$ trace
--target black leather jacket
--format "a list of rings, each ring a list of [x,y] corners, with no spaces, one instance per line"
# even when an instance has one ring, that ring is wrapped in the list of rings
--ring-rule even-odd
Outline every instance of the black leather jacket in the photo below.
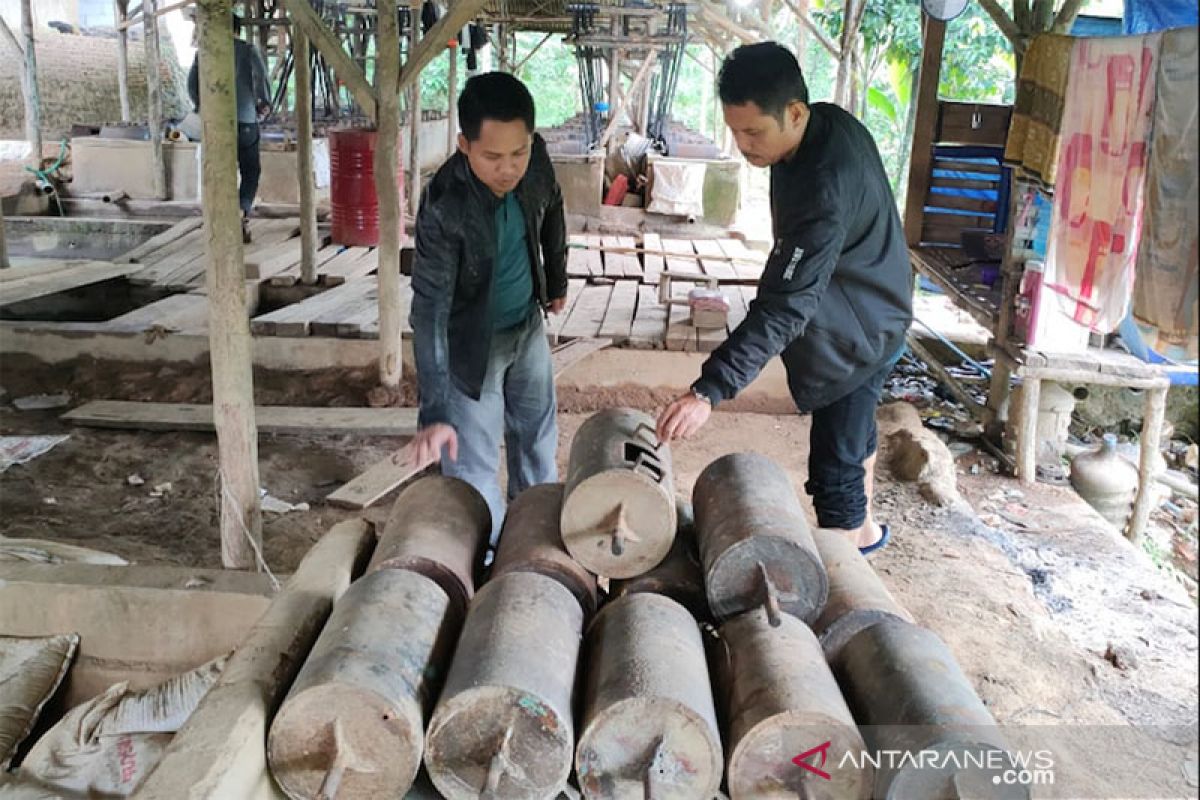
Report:
[[[465,156],[458,152],[444,163],[423,193],[416,225],[412,280],[413,298],[410,316],[420,395],[420,425],[448,422],[446,405],[449,383],[478,400],[486,373],[492,338],[491,297],[497,233],[494,215],[500,201],[472,172]],[[529,168],[515,191],[525,219],[534,290],[538,303],[544,310],[552,300],[566,296],[566,234],[562,197],[543,138],[534,134]]]

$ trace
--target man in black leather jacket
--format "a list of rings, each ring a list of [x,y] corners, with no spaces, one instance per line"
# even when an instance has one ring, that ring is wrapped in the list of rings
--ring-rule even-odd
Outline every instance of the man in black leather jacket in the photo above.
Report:
[[[888,531],[871,518],[869,496],[876,446],[875,414],[884,380],[902,351],[911,318],[912,281],[906,245],[890,185],[875,144],[865,127],[840,107],[824,103],[809,105],[807,88],[795,57],[779,44],[768,42],[737,48],[723,64],[718,84],[724,115],[742,153],[752,165],[771,168],[771,203],[775,244],[745,319],[709,357],[690,392],[675,400],[659,417],[659,435],[665,440],[688,437],[706,422],[713,406],[732,397],[752,381],[772,357],[780,356],[787,372],[789,388],[799,411],[813,414],[807,486],[821,527],[840,531],[867,553],[887,542]]]
[[[492,514],[494,544],[506,505],[498,482],[499,452],[502,439],[507,453],[508,500],[529,486],[557,480],[556,398],[549,349],[543,325],[544,314],[562,312],[567,289],[565,220],[562,199],[544,141],[534,132],[535,106],[527,88],[510,74],[489,73],[470,78],[459,99],[459,151],[444,163],[424,192],[416,224],[411,319],[420,398],[419,432],[408,447],[410,463],[419,468],[440,460],[443,474],[464,479],[483,495]]]

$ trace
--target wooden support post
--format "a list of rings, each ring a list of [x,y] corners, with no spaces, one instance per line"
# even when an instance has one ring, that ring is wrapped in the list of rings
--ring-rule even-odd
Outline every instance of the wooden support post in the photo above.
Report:
[[[293,48],[295,77],[295,118],[297,122],[297,150],[299,185],[301,240],[301,283],[311,285],[317,282],[316,254],[318,249],[315,189],[313,162],[313,151],[312,84],[310,50],[308,38],[302,31],[296,31]]]
[[[127,29],[124,25],[127,19],[128,0],[114,0],[117,26],[117,76],[120,102],[121,118],[123,122],[131,122],[131,113],[128,80],[128,34]]]
[[[377,0],[378,22],[376,45],[377,49],[375,93],[378,99],[378,126],[374,162],[374,173],[380,219],[380,238],[377,250],[378,295],[379,301],[380,383],[390,389],[398,389],[402,373],[401,302],[399,258],[401,215],[401,199],[396,179],[400,166],[398,156],[400,109],[398,82],[400,70],[400,41],[396,0]],[[414,14],[414,27],[420,24]]]
[[[159,43],[158,15],[154,12],[157,0],[144,0],[143,4],[145,63],[148,94],[148,124],[152,158],[152,192],[155,198],[162,200],[167,199],[165,159],[163,149],[163,128],[161,74],[161,55]],[[236,153],[236,141],[233,152]],[[236,119],[236,110],[233,118]]]
[[[614,47],[610,55],[609,66],[609,82],[607,98],[610,111],[610,121],[616,118],[615,112],[620,102],[620,62],[621,56],[619,48]]]
[[[207,245],[207,288],[209,299],[209,333],[213,391],[213,413],[218,442],[222,562],[227,568],[254,569],[261,554],[261,517],[257,444],[251,366],[252,352],[244,277],[243,254],[238,196],[236,105],[233,37],[230,0],[200,0],[198,10],[200,66],[199,85],[202,126],[202,206]]]
[[[0,269],[4,269],[10,267],[6,243],[3,212],[0,208]]]
[[[447,90],[448,94],[447,125],[447,157],[453,155],[457,147],[458,121],[457,105],[458,93],[458,72],[459,48],[457,43],[448,48],[447,52],[449,61],[448,66],[448,85]]]
[[[1025,376],[1022,380],[1020,398],[1020,406],[1015,447],[1017,477],[1023,485],[1033,485],[1036,481],[1036,470],[1038,443],[1038,421],[1040,398],[1041,379]]]
[[[421,170],[420,145],[422,121],[420,80],[413,80],[409,88],[409,179],[406,188],[410,216],[415,219],[419,206],[422,179]],[[418,20],[419,15],[415,15],[409,31],[409,45],[408,52],[410,56],[418,51],[421,27]]]
[[[1140,543],[1153,508],[1153,503],[1158,456],[1169,385],[1165,385],[1146,390],[1144,416],[1140,439],[1139,476],[1138,488],[1130,520],[1126,533],[1127,538],[1135,543]]]
[[[933,144],[938,112],[938,90],[946,26],[945,22],[933,19],[923,13],[922,55],[915,101],[917,105],[904,216],[905,237],[909,246],[917,246],[921,240],[925,201],[929,188]]]
[[[42,154],[42,140],[40,122],[40,97],[37,82],[37,70],[34,37],[34,27],[31,0],[21,0],[22,33],[24,42],[24,67],[22,73],[22,85],[24,97],[26,137],[31,146],[30,163],[36,169],[40,169]]]

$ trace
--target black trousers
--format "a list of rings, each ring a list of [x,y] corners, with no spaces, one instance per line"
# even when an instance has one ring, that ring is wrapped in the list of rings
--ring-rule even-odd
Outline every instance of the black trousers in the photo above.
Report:
[[[260,135],[258,123],[242,123],[238,122],[237,159],[241,178],[239,186],[239,205],[244,215],[248,215],[251,211],[258,188],[261,174],[261,160],[259,148]]]
[[[864,524],[867,508],[863,462],[876,452],[877,444],[876,414],[884,383],[895,362],[891,360],[855,390],[827,406],[813,411],[810,435],[809,477],[804,488],[812,498],[819,525],[824,528],[855,529]]]

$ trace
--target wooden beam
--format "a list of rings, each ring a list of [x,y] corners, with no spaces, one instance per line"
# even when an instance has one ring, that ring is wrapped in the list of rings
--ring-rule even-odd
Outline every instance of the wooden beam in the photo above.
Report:
[[[419,47],[410,53],[402,68],[397,86],[397,91],[402,91],[415,80],[422,70],[442,52],[449,41],[457,37],[458,33],[465,25],[476,17],[485,4],[486,0],[456,0],[425,36]]]
[[[10,263],[8,255],[6,242],[4,220],[2,209],[0,209],[0,269],[6,269],[10,267]]]
[[[802,24],[802,27],[807,28],[827,51],[836,59],[842,59],[841,50],[794,0],[783,0],[785,4]],[[798,59],[802,57],[803,53],[797,53]]]
[[[139,22],[144,22],[153,17],[159,17],[171,12],[194,4],[197,0],[181,0],[179,1],[155,10],[149,13],[144,13],[135,17],[127,17],[117,25],[118,31],[123,31],[135,25]]]
[[[283,0],[295,28],[308,36],[312,45],[322,54],[332,67],[339,80],[346,85],[352,96],[368,117],[372,119],[376,117],[376,96],[363,71],[343,48],[340,41],[329,29],[307,0]]]
[[[0,17],[0,31],[5,39],[13,49],[16,56],[22,58],[24,55],[24,49],[11,29],[2,17]]]
[[[326,497],[326,503],[334,506],[359,510],[367,508],[400,486],[423,472],[423,470],[415,470],[399,457],[405,454],[399,451],[377,463]]]
[[[422,122],[422,108],[420,80],[414,80],[408,88],[409,98],[409,182],[406,188],[410,216],[415,219],[418,211],[422,184],[420,145]],[[409,54],[417,52],[420,42],[421,25],[415,22],[409,25]],[[411,18],[416,19],[416,14]]]
[[[136,790],[139,800],[217,800],[282,796],[270,779],[265,743],[272,717],[321,631],[335,602],[358,574],[373,548],[375,537],[370,525],[363,519],[351,519],[333,526],[314,544],[285,585],[234,652],[217,681],[172,740],[159,764]]]
[[[252,569],[260,565],[262,516],[260,508],[257,439],[252,380],[252,346],[244,285],[243,250],[238,199],[236,85],[230,0],[200,0],[198,12],[202,133],[202,188],[204,227],[207,238],[207,287],[210,313],[208,326],[212,375],[214,419],[218,441],[222,564],[228,568]]]
[[[277,434],[343,436],[412,436],[416,431],[416,409],[393,408],[259,406],[255,408],[256,429],[259,434]],[[87,402],[60,417],[63,421],[86,427],[156,431],[187,431],[210,432],[215,430],[216,418],[213,405],[104,400]]]
[[[922,13],[922,58],[918,75],[918,89],[915,97],[916,109],[905,209],[904,224],[906,240],[910,247],[920,243],[926,197],[929,187],[932,159],[932,150],[938,111],[938,90],[946,26],[945,22],[934,19]]]
[[[380,355],[379,367],[381,384],[390,389],[398,390],[402,372],[402,319],[399,257],[401,230],[401,199],[397,184],[397,175],[400,170],[398,154],[400,133],[400,91],[398,85],[400,70],[400,40],[396,0],[377,0],[378,18],[376,45],[376,94],[379,100],[377,140],[374,157],[374,177],[378,201],[380,234],[377,256]],[[414,21],[414,27],[419,27],[419,21]]]
[[[128,0],[114,0],[114,5],[118,31],[117,42],[117,74],[121,115],[122,122],[131,122],[131,111],[128,84],[128,36],[126,27]]]
[[[149,135],[152,158],[152,193],[155,199],[167,200],[165,159],[163,149],[163,124],[161,70],[161,54],[156,6],[157,0],[144,0],[145,15],[144,13],[145,30],[144,34],[145,66],[147,80],[148,98],[147,106]]]
[[[317,252],[319,248],[317,225],[312,137],[313,133],[311,57],[308,36],[301,30],[297,30],[293,40],[293,48],[295,79],[295,118],[297,122],[297,150],[299,185],[301,239],[301,282],[310,285],[317,283]]]
[[[635,76],[629,88],[624,95],[617,107],[613,109],[608,123],[596,146],[602,151],[616,128],[630,101],[642,84],[646,81],[656,62],[658,51],[651,51],[647,56]]]
[[[711,22],[740,40],[744,43],[751,44],[761,41],[763,37],[757,36],[731,20],[721,11],[704,0],[700,0],[698,7],[702,18],[707,22]]]
[[[22,75],[22,87],[24,96],[26,137],[31,146],[30,163],[36,169],[40,169],[42,154],[42,142],[40,118],[40,97],[37,82],[37,69],[34,39],[34,24],[31,4],[31,0],[21,0],[22,33],[24,41],[24,57]]]
[[[542,39],[513,67],[513,74],[518,74],[530,60],[554,34],[552,33],[546,33]]]
[[[457,44],[448,48],[447,52],[449,61],[448,65],[447,92],[448,96],[447,121],[447,146],[446,153],[447,157],[453,155],[457,149],[458,117],[457,103],[458,95],[458,72],[459,50]]]

